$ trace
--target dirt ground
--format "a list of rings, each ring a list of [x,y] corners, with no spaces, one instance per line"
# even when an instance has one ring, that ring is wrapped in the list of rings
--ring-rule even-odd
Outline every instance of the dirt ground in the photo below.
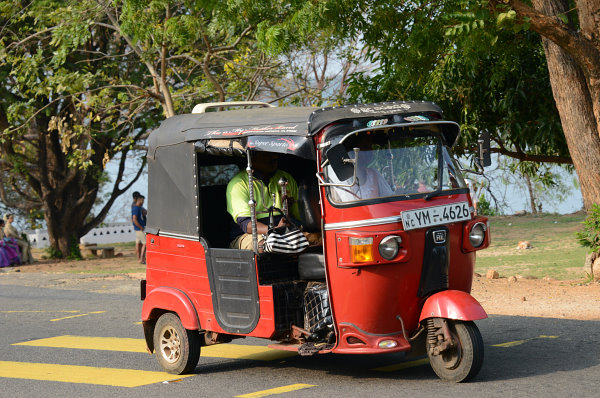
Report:
[[[476,274],[473,281],[472,294],[483,306],[489,314],[560,318],[587,320],[600,320],[600,281],[591,282],[579,281],[561,281],[541,279],[511,278],[490,279]],[[33,254],[37,261],[30,265],[0,269],[0,276],[19,275],[18,280],[25,282],[32,278],[45,279],[44,287],[51,287],[51,283],[71,285],[88,282],[92,280],[118,280],[132,284],[131,290],[138,289],[139,284],[138,280],[144,278],[143,266],[137,262],[133,248],[117,248],[116,257],[108,259],[97,258],[78,261],[66,261],[44,260]]]

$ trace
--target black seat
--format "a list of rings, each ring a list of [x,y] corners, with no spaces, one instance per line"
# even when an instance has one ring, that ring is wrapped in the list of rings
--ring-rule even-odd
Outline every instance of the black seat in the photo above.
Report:
[[[306,280],[325,280],[325,268],[324,257],[323,253],[317,252],[306,252],[298,255],[298,272],[301,279]]]
[[[319,199],[319,188],[317,180],[315,177],[309,179],[305,179],[300,182],[298,186],[299,191],[298,198],[298,204],[300,215],[300,220],[303,226],[304,231],[309,232],[321,232],[321,219]]]

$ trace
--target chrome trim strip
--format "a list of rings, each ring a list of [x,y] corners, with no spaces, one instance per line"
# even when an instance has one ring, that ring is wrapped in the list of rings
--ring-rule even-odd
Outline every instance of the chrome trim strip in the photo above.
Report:
[[[399,216],[395,216],[380,218],[345,222],[325,224],[324,230],[331,230],[346,229],[356,227],[374,226],[379,225],[402,222],[402,219],[400,215]]]
[[[173,238],[188,240],[193,241],[199,241],[199,236],[193,236],[168,232],[160,231],[159,231],[158,235],[161,236]]]

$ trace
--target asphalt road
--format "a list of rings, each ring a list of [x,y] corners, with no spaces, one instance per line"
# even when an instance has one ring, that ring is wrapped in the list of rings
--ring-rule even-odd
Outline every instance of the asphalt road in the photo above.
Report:
[[[485,362],[479,375],[469,383],[457,384],[440,381],[425,360],[406,361],[400,353],[378,356],[358,356],[326,355],[304,358],[266,350],[267,341],[256,339],[240,339],[232,342],[243,347],[228,345],[214,346],[204,350],[194,376],[181,378],[161,372],[155,358],[143,352],[142,329],[139,323],[141,303],[137,295],[136,282],[92,278],[82,283],[61,281],[66,277],[21,274],[12,276],[0,275],[0,397],[50,397],[63,396],[120,397],[179,396],[215,397],[255,396],[292,397],[428,397],[436,396],[508,397],[597,397],[600,372],[600,322],[528,317],[493,316],[477,323],[485,341]],[[238,358],[249,354],[251,359]]]

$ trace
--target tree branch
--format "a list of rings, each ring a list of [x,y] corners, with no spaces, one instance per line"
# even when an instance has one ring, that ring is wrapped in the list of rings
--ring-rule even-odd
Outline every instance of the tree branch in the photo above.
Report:
[[[508,4],[512,7],[519,17],[520,21],[529,23],[532,30],[556,44],[569,54],[582,68],[586,74],[591,74],[595,76],[600,76],[600,48],[596,47],[594,42],[571,28],[556,17],[546,15],[519,0],[508,0]],[[500,0],[491,0],[494,4],[499,4]]]

